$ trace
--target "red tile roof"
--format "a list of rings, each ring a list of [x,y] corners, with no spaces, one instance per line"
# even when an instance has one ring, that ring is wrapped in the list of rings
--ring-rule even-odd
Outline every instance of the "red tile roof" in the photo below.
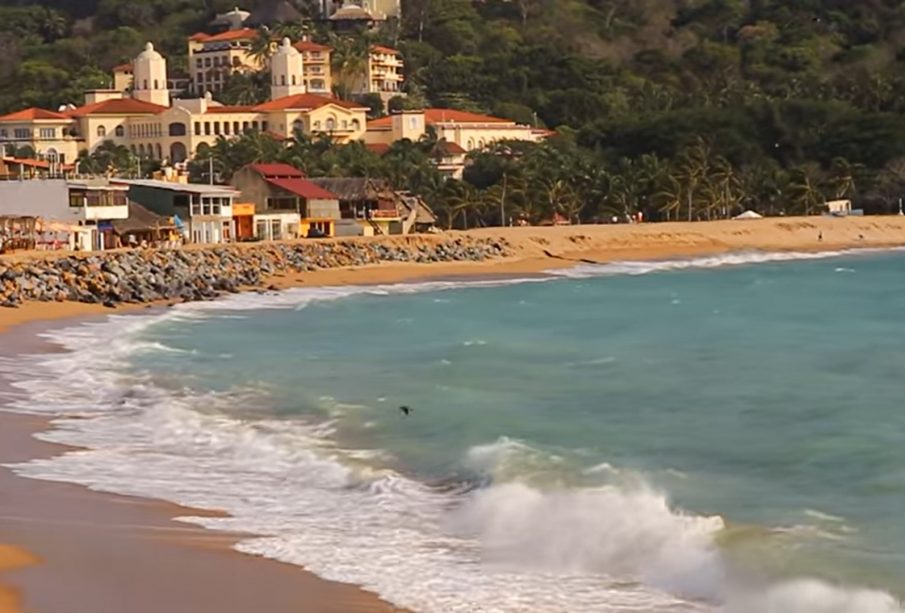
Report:
[[[305,93],[288,96],[280,98],[255,106],[253,110],[257,111],[294,110],[311,110],[323,107],[329,104],[333,104],[348,109],[358,109],[367,110],[367,108],[359,104],[341,100],[336,98],[330,98],[314,94]]]
[[[486,124],[490,123],[507,124],[515,124],[511,120],[492,116],[450,109],[438,108],[430,108],[424,110],[425,120],[427,124],[447,123],[467,123]],[[368,122],[368,129],[390,128],[392,125],[392,116],[388,116]]]
[[[371,51],[375,53],[380,53],[394,55],[398,55],[400,54],[398,50],[389,47],[376,45],[371,47]]]
[[[273,179],[267,178],[267,182],[279,188],[305,198],[307,200],[313,199],[322,200],[339,200],[337,195],[325,189],[306,179],[300,178],[278,179]]]
[[[298,50],[303,52],[308,51],[318,51],[325,52],[332,51],[331,47],[323,45],[310,41],[301,41],[294,44],[294,48]]]
[[[26,166],[34,168],[49,169],[50,165],[48,161],[39,160],[28,158],[15,158],[5,157],[1,160],[7,164]]]
[[[167,107],[131,98],[122,98],[120,99],[112,99],[82,106],[67,112],[66,114],[72,117],[79,117],[89,115],[109,114],[118,115],[141,114],[158,114],[167,110]]]
[[[67,120],[71,119],[67,115],[35,107],[31,107],[23,110],[5,115],[0,117],[0,121],[22,121],[45,120]]]
[[[193,35],[188,39],[191,41],[202,42],[210,38],[210,35],[202,32],[200,32]]]
[[[448,141],[444,141],[441,145],[444,152],[448,155],[459,155],[467,153],[467,151],[457,143]]]
[[[133,73],[133,63],[126,63],[113,67],[112,72],[116,73],[120,72]]]
[[[266,178],[301,178],[305,176],[302,171],[288,164],[280,163],[260,163],[250,165],[251,168]]]
[[[229,30],[200,40],[203,42],[224,42],[238,40],[248,40],[257,38],[258,34],[257,30],[250,28],[244,28],[237,30]]]

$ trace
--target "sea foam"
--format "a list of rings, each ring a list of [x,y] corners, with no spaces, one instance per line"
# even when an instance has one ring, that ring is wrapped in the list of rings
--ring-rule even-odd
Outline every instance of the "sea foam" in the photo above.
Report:
[[[70,352],[4,360],[1,365],[24,393],[10,408],[59,418],[42,439],[88,447],[83,451],[14,466],[24,476],[80,483],[99,490],[163,498],[191,506],[224,509],[232,518],[184,518],[208,527],[260,535],[239,542],[237,549],[301,565],[327,578],[359,584],[400,605],[419,611],[646,611],[723,611],[730,613],[902,613],[903,607],[889,594],[804,580],[742,588],[730,578],[715,539],[724,526],[721,518],[688,514],[671,506],[665,494],[641,482],[559,487],[534,483],[529,468],[556,462],[556,456],[508,438],[471,448],[462,462],[490,478],[486,486],[458,491],[433,488],[380,464],[380,454],[338,448],[329,425],[277,420],[246,421],[230,417],[219,409],[256,401],[255,390],[201,393],[163,388],[128,368],[129,357],[140,351],[168,351],[136,338],[145,328],[172,319],[201,319],[224,312],[271,308],[295,308],[363,293],[408,293],[511,283],[495,281],[287,291],[271,295],[247,294],[217,302],[182,306],[152,315],[115,316],[102,323],[88,323],[46,335]],[[590,471],[620,475],[621,469]]]

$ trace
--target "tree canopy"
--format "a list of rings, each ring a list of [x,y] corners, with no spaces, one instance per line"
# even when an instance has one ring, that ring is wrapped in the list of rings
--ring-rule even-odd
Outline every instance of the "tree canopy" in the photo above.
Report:
[[[645,211],[649,216],[691,219],[721,216],[748,206],[766,213],[818,211],[826,198],[858,197],[868,208],[889,209],[905,183],[905,97],[905,56],[899,44],[905,34],[905,4],[885,0],[403,0],[403,20],[361,40],[341,40],[320,24],[284,24],[281,31],[310,31],[315,39],[338,48],[334,60],[339,90],[347,89],[368,41],[395,46],[404,54],[407,97],[391,101],[393,110],[426,104],[491,113],[559,132],[548,144],[528,148],[505,143],[490,151],[473,154],[464,181],[439,186],[451,211],[471,211],[467,221],[457,212],[455,224],[500,223],[499,207],[477,203],[500,201],[526,219],[539,220],[553,214],[588,219]],[[179,66],[187,34],[204,29],[216,13],[232,9],[235,0],[42,0],[0,0],[0,48],[7,60],[0,68],[0,113],[35,104],[50,108],[79,100],[81,90],[105,84],[111,66],[130,59],[149,38]],[[359,145],[315,150],[325,158],[297,157],[323,173],[337,168],[387,171],[398,150],[378,159]],[[225,96],[232,102],[259,100],[264,92],[263,81],[238,76],[230,81]],[[430,183],[427,168],[404,176],[398,165],[398,178],[407,184]],[[314,3],[298,0],[299,9],[310,15]],[[242,8],[252,10],[261,2],[247,1]]]

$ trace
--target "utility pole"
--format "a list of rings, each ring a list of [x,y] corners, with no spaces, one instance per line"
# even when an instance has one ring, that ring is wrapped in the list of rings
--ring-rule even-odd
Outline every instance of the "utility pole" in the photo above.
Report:
[[[500,227],[506,227],[505,206],[505,202],[507,191],[508,173],[504,172],[503,175],[503,181],[500,202]]]

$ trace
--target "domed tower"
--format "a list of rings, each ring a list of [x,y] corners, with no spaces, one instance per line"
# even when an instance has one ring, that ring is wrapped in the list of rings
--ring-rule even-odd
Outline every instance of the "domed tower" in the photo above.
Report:
[[[305,93],[303,74],[303,58],[301,53],[293,47],[289,38],[284,38],[279,47],[271,58],[271,71],[272,75],[271,100],[298,94]]]
[[[166,61],[161,54],[156,51],[152,43],[148,42],[143,52],[136,57],[133,64],[133,89],[132,96],[136,99],[168,107],[170,106],[170,97],[167,85],[167,66]]]

